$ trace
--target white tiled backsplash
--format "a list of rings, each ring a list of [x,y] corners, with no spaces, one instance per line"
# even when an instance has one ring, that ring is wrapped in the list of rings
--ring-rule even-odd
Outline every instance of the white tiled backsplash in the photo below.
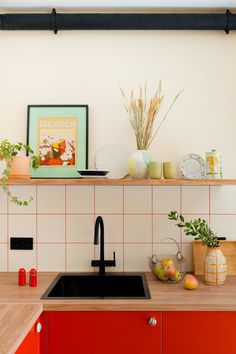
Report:
[[[162,240],[166,237],[172,237],[181,244],[183,255],[188,258],[189,270],[193,270],[192,257],[192,238],[187,236],[167,218],[168,211],[175,210],[182,213],[188,218],[202,217],[206,219],[219,236],[226,236],[228,240],[236,239],[236,186],[207,187],[203,186],[105,186],[29,186],[10,186],[17,196],[25,199],[32,195],[35,200],[27,207],[20,207],[8,202],[6,195],[0,190],[0,271],[17,271],[19,267],[24,267],[28,270],[32,267],[36,267],[40,271],[91,271],[91,259],[99,258],[99,246],[94,246],[94,221],[99,214],[103,217],[105,226],[105,259],[112,259],[115,250],[118,267],[109,269],[109,271],[149,271],[147,257],[155,253],[176,253],[176,246],[169,240]],[[34,250],[10,250],[9,243],[11,237],[34,237]]]

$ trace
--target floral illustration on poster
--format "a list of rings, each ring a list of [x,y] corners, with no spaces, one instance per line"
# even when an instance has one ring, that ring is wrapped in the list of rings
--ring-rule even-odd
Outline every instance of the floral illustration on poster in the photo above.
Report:
[[[77,118],[45,118],[39,118],[38,122],[39,146],[38,148],[40,161],[40,166],[76,166],[76,146],[78,145],[77,140]]]

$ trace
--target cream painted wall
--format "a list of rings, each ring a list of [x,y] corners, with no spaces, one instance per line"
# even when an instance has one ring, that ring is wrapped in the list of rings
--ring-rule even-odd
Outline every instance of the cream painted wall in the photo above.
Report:
[[[224,178],[236,178],[236,166],[234,155],[236,148],[235,134],[236,130],[236,92],[235,88],[236,76],[236,32],[231,32],[228,36],[222,31],[75,31],[60,32],[56,35],[47,31],[35,32],[13,31],[9,32],[0,32],[0,44],[1,48],[0,63],[1,72],[0,107],[1,126],[0,139],[7,138],[16,141],[25,139],[26,134],[27,104],[89,104],[89,168],[94,167],[94,156],[97,149],[103,145],[111,143],[117,143],[128,146],[131,150],[135,150],[135,140],[123,107],[123,103],[119,88],[119,84],[127,91],[147,82],[152,93],[160,80],[162,79],[165,101],[161,114],[164,113],[177,91],[184,88],[184,92],[169,115],[150,149],[157,160],[171,160],[178,163],[186,153],[197,153],[204,157],[205,152],[213,147],[222,152],[224,167]]]

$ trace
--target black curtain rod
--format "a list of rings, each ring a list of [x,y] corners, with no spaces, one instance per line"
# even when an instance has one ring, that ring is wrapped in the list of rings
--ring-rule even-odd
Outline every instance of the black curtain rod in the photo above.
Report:
[[[52,30],[55,34],[59,30],[223,30],[228,34],[230,30],[236,30],[236,14],[233,14],[228,10],[223,14],[181,13],[92,13],[57,13],[54,8],[50,14],[37,13],[28,13],[0,14],[0,30]]]

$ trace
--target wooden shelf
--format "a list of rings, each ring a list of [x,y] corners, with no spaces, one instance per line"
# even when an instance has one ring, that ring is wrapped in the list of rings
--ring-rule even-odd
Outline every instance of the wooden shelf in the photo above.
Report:
[[[153,179],[131,179],[127,178],[121,179],[108,179],[104,178],[92,179],[79,179],[81,178],[73,179],[33,179],[9,179],[9,185],[84,185],[107,186],[156,186],[160,185],[165,186],[215,186],[232,185],[236,185],[236,179],[213,179],[209,180],[205,179],[196,180],[180,179],[159,179],[161,180]]]

